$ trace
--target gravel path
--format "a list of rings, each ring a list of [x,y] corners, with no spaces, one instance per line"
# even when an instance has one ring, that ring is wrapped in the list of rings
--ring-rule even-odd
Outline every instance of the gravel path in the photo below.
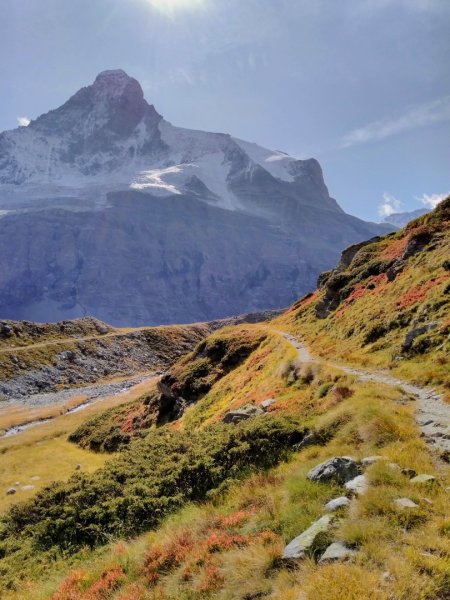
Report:
[[[307,347],[295,337],[284,332],[276,331],[282,336],[297,350],[299,359],[303,362],[321,362],[350,374],[356,375],[362,381],[372,381],[400,388],[413,397],[418,401],[418,409],[416,413],[416,418],[426,442],[442,452],[450,451],[450,407],[434,389],[417,386],[394,377],[384,371],[369,371],[344,365],[313,358]]]

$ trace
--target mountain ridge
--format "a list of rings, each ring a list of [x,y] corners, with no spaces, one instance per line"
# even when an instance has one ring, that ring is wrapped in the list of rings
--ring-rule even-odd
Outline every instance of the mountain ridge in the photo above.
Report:
[[[328,192],[319,163],[314,159],[300,160],[224,134],[191,130],[171,125],[146,101],[139,83],[121,70],[102,72],[92,85],[82,88],[60,107],[32,121],[30,125],[0,134],[0,314],[1,318],[55,321],[91,315],[119,326],[152,325],[211,320],[247,312],[285,307],[311,288],[320,272],[332,266],[344,246],[389,230],[390,226],[368,223],[346,214]]]

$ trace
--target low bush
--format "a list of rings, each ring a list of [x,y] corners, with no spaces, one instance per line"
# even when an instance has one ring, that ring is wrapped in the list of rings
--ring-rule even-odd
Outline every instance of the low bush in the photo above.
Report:
[[[211,492],[224,487],[227,481],[234,481],[252,470],[271,467],[279,462],[293,445],[301,441],[304,433],[298,422],[292,418],[267,415],[234,426],[219,425],[206,428],[200,432],[172,432],[165,428],[153,431],[145,438],[135,442],[117,458],[108,462],[104,468],[91,475],[77,473],[67,482],[57,482],[45,488],[30,501],[15,505],[3,519],[1,535],[0,553],[6,555],[20,548],[19,539],[31,538],[35,547],[46,550],[54,546],[73,551],[83,546],[93,547],[106,542],[113,536],[129,536],[152,528],[166,515],[187,502],[205,499]]]

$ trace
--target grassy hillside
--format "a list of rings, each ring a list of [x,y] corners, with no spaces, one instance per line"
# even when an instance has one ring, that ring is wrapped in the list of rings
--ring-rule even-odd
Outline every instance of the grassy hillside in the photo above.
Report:
[[[386,368],[396,375],[425,385],[432,384],[444,390],[450,401],[450,198],[440,204],[436,210],[410,223],[405,229],[368,244],[347,255],[347,259],[334,270],[321,276],[319,289],[301,300],[279,319],[277,325],[302,336],[315,354],[354,364]]]
[[[127,444],[133,439],[145,435],[150,427],[175,420],[191,405],[195,403],[209,391],[214,384],[243,362],[261,343],[266,337],[265,331],[259,326],[245,326],[238,328],[225,328],[199,343],[193,351],[182,358],[166,373],[155,387],[133,403],[113,409],[83,424],[71,434],[70,440],[77,443],[81,446],[96,451],[114,451]]]
[[[449,468],[419,434],[414,396],[399,385],[369,381],[339,368],[339,363],[374,369],[386,368],[399,377],[435,386],[447,394],[450,388],[448,355],[450,204],[448,200],[435,212],[414,222],[405,230],[346,252],[338,269],[323,276],[318,290],[271,323],[227,327],[204,339],[154,384],[122,406],[114,407],[67,428],[73,448],[102,462],[95,472],[76,472],[69,478],[42,487],[35,497],[14,506],[2,516],[0,530],[0,589],[4,599],[69,600],[188,600],[199,599],[248,600],[263,598],[282,600],[441,600],[450,596],[450,555],[448,498]],[[367,487],[361,495],[351,493],[338,478],[316,482],[307,477],[310,470],[329,458],[351,456]],[[330,526],[314,539],[301,560],[283,560],[284,546],[326,513],[326,502],[344,495],[350,498],[349,506],[334,513]],[[353,553],[345,560],[320,563],[321,556],[331,542],[341,542]],[[284,337],[282,331],[305,339],[318,360],[310,361],[292,337]],[[229,422],[230,413],[240,416],[237,423]],[[429,476],[414,480],[416,473]]]

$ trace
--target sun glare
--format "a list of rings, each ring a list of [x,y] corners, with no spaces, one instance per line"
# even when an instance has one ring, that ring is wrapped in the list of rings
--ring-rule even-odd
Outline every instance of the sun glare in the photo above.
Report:
[[[167,14],[173,14],[178,11],[185,10],[189,10],[201,7],[205,2],[205,0],[148,0],[151,5],[158,10]]]

